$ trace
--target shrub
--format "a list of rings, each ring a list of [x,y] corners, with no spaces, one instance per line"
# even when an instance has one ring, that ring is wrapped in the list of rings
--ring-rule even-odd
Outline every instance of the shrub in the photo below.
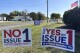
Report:
[[[68,26],[70,26],[77,29],[80,29],[80,8],[76,7],[76,8],[66,11],[65,12],[63,16],[63,22]]]

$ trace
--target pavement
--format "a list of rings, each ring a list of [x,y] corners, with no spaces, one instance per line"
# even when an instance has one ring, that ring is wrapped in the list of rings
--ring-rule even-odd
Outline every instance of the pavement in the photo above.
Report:
[[[7,21],[3,22],[0,22],[0,30],[13,28],[21,26],[29,25],[34,24],[34,23],[35,22],[31,21],[26,22],[28,21],[21,22],[23,21]]]

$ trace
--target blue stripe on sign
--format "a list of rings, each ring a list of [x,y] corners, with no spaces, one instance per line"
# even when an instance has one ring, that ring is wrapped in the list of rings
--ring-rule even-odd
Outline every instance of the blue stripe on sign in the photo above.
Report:
[[[45,34],[45,27],[43,30],[43,34]]]

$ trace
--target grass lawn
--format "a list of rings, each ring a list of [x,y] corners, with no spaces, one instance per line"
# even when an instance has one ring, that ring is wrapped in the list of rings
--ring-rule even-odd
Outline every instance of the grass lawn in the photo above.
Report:
[[[41,29],[44,27],[50,28],[54,28],[59,27],[65,25],[63,24],[52,24],[48,23],[50,24],[44,23],[43,22],[40,26],[36,26],[32,25],[27,26],[15,27],[18,28],[28,28],[28,27],[32,29],[32,40],[33,38],[32,42],[32,44],[33,42],[32,47],[22,47],[10,48],[11,47],[7,48],[3,48],[2,44],[1,40],[0,42],[0,53],[70,53],[72,52],[68,52],[60,49],[52,48],[48,48],[50,47],[45,48],[41,47]],[[80,53],[80,45],[79,47],[80,43],[79,45],[80,39],[80,37],[76,37],[76,53]],[[2,38],[1,33],[0,31],[0,33],[0,41],[1,39],[2,41],[1,36]]]

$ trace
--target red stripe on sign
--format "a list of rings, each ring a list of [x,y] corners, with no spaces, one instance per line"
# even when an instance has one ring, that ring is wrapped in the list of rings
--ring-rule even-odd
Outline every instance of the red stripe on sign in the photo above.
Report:
[[[68,30],[70,31],[67,31],[68,37],[68,44],[71,45],[72,45],[72,30]]]

